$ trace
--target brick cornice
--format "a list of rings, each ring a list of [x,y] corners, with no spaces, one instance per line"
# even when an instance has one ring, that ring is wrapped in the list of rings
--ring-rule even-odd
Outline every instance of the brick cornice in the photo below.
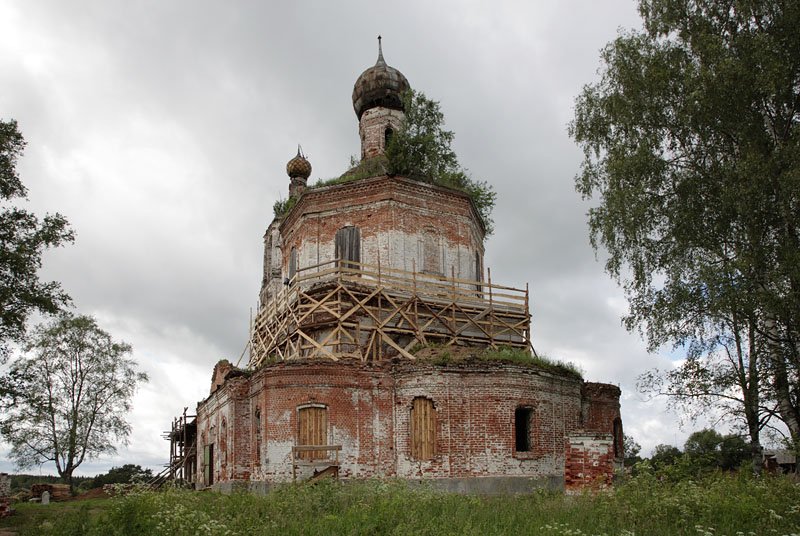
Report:
[[[380,190],[384,193],[384,200],[395,200],[407,203],[407,198],[403,194],[411,198],[450,200],[457,199],[468,204],[471,215],[481,233],[485,236],[485,227],[479,214],[474,204],[469,196],[463,192],[456,190],[399,176],[380,175],[379,176],[333,185],[307,189],[292,209],[284,217],[280,223],[279,230],[284,235],[288,229],[294,226],[298,219],[307,214],[312,214],[322,210],[315,210],[315,205],[335,203],[339,202],[349,207],[355,207],[367,203],[361,200],[364,192]]]

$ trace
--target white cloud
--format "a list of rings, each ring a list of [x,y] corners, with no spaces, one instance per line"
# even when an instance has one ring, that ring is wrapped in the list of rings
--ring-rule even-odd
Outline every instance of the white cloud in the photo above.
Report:
[[[386,60],[404,72],[414,87],[441,101],[462,162],[476,177],[490,181],[499,193],[495,236],[488,242],[487,261],[496,279],[515,286],[531,283],[534,344],[538,351],[580,364],[590,379],[622,385],[624,426],[646,447],[682,439],[673,416],[634,393],[636,375],[666,360],[649,356],[639,338],[619,326],[626,303],[589,246],[585,215],[587,207],[572,187],[582,157],[565,131],[580,86],[596,79],[600,47],[615,37],[618,26],[639,26],[633,2],[409,2],[398,6],[364,1],[307,3],[199,2],[19,2],[0,3],[0,109],[3,118],[16,117],[29,144],[19,168],[35,210],[64,212],[77,232],[76,244],[46,254],[43,276],[61,281],[82,313],[95,314],[108,332],[133,344],[134,356],[152,380],[136,395],[131,442],[117,457],[83,467],[84,475],[129,462],[151,465],[166,461],[169,445],[159,437],[174,416],[206,395],[213,363],[220,358],[238,359],[247,337],[249,310],[256,302],[261,270],[261,237],[272,215],[271,205],[288,190],[284,167],[299,141],[312,159],[312,180],[338,175],[359,151],[357,125],[349,97],[357,75],[376,60],[375,35],[383,33]]]

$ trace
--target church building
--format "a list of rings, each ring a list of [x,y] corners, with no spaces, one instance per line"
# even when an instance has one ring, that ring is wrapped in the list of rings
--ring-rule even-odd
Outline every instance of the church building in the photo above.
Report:
[[[351,95],[361,140],[361,165],[326,185],[308,185],[312,165],[300,151],[288,163],[289,197],[266,228],[264,239],[264,267],[257,314],[252,322],[249,361],[243,369],[221,360],[214,368],[209,396],[197,405],[196,416],[184,416],[173,422],[171,468],[175,474],[199,488],[266,490],[278,483],[334,477],[341,479],[392,478],[427,481],[444,490],[484,493],[527,492],[540,487],[571,490],[608,485],[623,453],[618,386],[585,381],[575,370],[539,358],[532,352],[528,289],[499,284],[484,265],[485,224],[470,197],[464,192],[380,171],[386,145],[404,123],[403,93],[410,87],[405,75],[385,62],[379,43],[378,61],[358,76]]]

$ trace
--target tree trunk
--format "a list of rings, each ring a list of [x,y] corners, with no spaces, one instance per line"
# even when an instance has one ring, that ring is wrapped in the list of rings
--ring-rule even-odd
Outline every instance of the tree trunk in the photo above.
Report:
[[[791,399],[791,387],[786,362],[779,341],[778,329],[774,318],[768,316],[765,321],[765,325],[768,337],[769,357],[774,375],[773,384],[778,405],[778,413],[789,430],[795,449],[800,442],[800,414]]]

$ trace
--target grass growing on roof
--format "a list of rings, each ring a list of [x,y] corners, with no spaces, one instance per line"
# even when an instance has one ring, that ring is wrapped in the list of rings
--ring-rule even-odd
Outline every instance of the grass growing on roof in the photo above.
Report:
[[[494,349],[489,347],[482,349],[445,345],[432,342],[425,345],[418,344],[409,351],[421,360],[439,366],[443,366],[455,364],[462,362],[501,361],[540,368],[555,374],[566,375],[579,379],[583,379],[583,373],[579,367],[570,362],[562,362],[543,355],[534,356],[526,349],[504,346]]]

